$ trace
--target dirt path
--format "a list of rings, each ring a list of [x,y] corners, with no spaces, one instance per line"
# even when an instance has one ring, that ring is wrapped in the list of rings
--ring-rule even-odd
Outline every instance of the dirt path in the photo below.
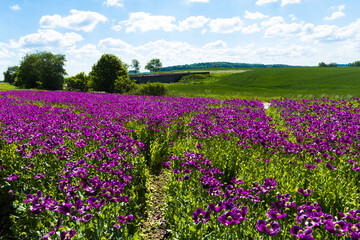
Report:
[[[148,188],[150,193],[149,202],[149,208],[148,217],[143,226],[142,236],[146,239],[153,240],[162,240],[166,239],[166,226],[164,216],[165,218],[166,204],[166,190],[165,185],[169,178],[169,172],[165,170],[158,175],[150,174],[149,179],[149,183]]]

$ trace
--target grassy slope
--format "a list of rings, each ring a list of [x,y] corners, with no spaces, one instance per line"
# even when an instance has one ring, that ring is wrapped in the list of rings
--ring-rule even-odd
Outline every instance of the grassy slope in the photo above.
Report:
[[[181,96],[197,96],[220,97],[235,97],[268,99],[272,98],[281,97],[301,98],[322,97],[322,96],[334,98],[360,97],[360,68],[351,68],[347,67],[341,68],[313,68],[307,67],[305,68],[284,68],[250,69],[247,72],[226,74],[227,73],[213,73],[210,81],[203,84],[169,84],[168,86],[170,95]]]
[[[8,84],[10,83],[0,82],[0,91],[15,90],[19,89],[15,86]]]

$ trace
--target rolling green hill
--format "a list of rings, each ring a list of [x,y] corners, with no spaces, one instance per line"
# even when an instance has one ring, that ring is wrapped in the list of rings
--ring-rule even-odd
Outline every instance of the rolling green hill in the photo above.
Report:
[[[339,98],[360,97],[360,68],[348,67],[334,68],[300,67],[298,68],[271,68],[243,69],[247,71],[240,71],[236,72],[236,69],[231,69],[229,73],[224,69],[207,69],[211,71],[210,77],[203,82],[168,84],[169,91],[169,95],[178,96],[201,96],[227,98],[231,97],[250,98],[276,98],[280,97],[301,98],[326,97]]]

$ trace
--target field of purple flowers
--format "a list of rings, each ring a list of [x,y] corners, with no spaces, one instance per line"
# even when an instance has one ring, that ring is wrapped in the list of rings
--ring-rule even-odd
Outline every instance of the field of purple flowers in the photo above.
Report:
[[[1,239],[143,239],[142,229],[149,207],[149,172],[159,174],[164,170],[171,171],[170,180],[166,182],[166,214],[158,217],[166,223],[167,239],[360,239],[360,208],[359,193],[360,107],[357,99],[338,101],[319,99],[297,101],[289,99],[272,100],[270,109],[264,110],[261,101],[237,100],[221,100],[205,98],[184,98],[60,92],[22,91],[0,92],[0,182],[2,219],[9,218],[8,230]]]

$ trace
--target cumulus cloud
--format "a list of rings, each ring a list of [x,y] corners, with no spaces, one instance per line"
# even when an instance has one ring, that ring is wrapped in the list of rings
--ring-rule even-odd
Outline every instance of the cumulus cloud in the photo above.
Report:
[[[337,11],[333,12],[331,16],[329,17],[325,17],[324,20],[332,20],[345,16],[345,13],[342,11],[345,9],[345,5],[341,5],[337,6],[333,6],[329,9],[335,10]]]
[[[89,57],[99,57],[101,56],[101,52],[99,51],[95,45],[91,44],[87,44],[78,49],[74,48],[71,48],[65,51],[67,55],[70,55],[75,57],[76,58],[83,58],[84,56]]]
[[[196,2],[205,3],[209,3],[209,0],[186,0],[186,3],[192,3]]]
[[[238,17],[233,17],[231,18],[219,18],[210,20],[209,24],[210,30],[211,32],[218,33],[230,33],[238,31],[241,31],[243,24],[242,20]]]
[[[126,48],[132,53],[122,60],[126,62],[131,62],[131,59],[138,59],[143,67],[151,58],[160,58],[163,63],[163,66],[168,66],[182,64],[187,64],[191,62],[227,61],[232,62],[250,62],[273,63],[292,63],[299,64],[299,58],[306,56],[310,59],[312,59],[317,48],[292,44],[281,44],[270,47],[259,47],[255,44],[251,45],[242,45],[231,47],[229,47],[227,43],[222,40],[211,42],[199,47],[195,46],[183,41],[167,41],[165,40],[151,41],[141,45],[135,46],[127,43],[119,39],[107,39],[106,41],[102,40],[102,46],[106,52],[107,47],[112,47],[110,50],[116,55],[123,56],[124,47]],[[118,51],[117,51],[114,47],[118,47]]]
[[[63,17],[56,14],[52,16],[48,15],[41,17],[40,22],[40,26],[43,28],[55,28],[59,27],[64,28],[81,31],[87,32],[91,32],[96,26],[100,22],[107,22],[108,20],[106,17],[96,12],[86,11],[81,11],[72,9],[69,16]]]
[[[124,6],[122,2],[122,0],[107,0],[102,3],[108,7],[122,7]]]
[[[104,49],[116,50],[129,49],[133,46],[119,39],[109,38],[105,38],[107,39],[100,40],[98,46]]]
[[[289,16],[293,22],[294,20],[295,22],[296,18],[294,14],[290,14]]]
[[[301,3],[301,0],[282,0],[281,6],[284,6],[288,4],[297,4]]]
[[[9,49],[10,49],[10,45],[5,43],[0,42],[0,58],[7,58],[13,55],[12,51],[11,53]]]
[[[10,6],[10,9],[14,11],[16,11],[21,10],[20,6],[17,4]]]
[[[184,20],[179,22],[178,27],[178,28],[180,31],[192,29],[203,28],[208,21],[209,23],[210,18],[207,18],[203,16],[193,16],[189,17]]]
[[[282,38],[280,37],[289,38],[293,37],[302,41],[310,41],[315,43],[319,42],[323,42],[346,41],[350,39],[356,40],[360,40],[360,19],[347,25],[342,27],[338,27],[337,25],[315,25],[311,23],[299,22],[293,22],[289,23],[285,22],[283,18],[279,16],[275,16],[260,23],[260,25],[264,32],[264,37],[269,38]]]
[[[254,12],[254,13],[247,11],[245,11],[245,17],[246,19],[250,19],[254,20],[267,18],[268,16],[263,14],[259,12]]]
[[[42,47],[49,48],[56,48],[71,47],[75,45],[79,41],[83,40],[82,36],[74,32],[62,34],[52,29],[47,29],[43,30],[41,29],[36,33],[31,34],[21,37],[20,37],[18,41],[11,41],[11,46],[14,48],[38,48]]]
[[[281,0],[281,6],[284,6],[290,4],[296,4],[301,3],[301,0]],[[278,0],[258,0],[256,3],[256,5],[261,5],[259,6],[264,5],[270,3],[278,2]]]
[[[176,21],[175,17],[171,16],[165,16],[161,15],[153,16],[149,13],[141,12],[137,12],[135,13],[131,13],[128,20],[120,21],[118,25],[113,26],[113,29],[121,29],[122,26],[126,26],[126,31],[127,33],[131,32],[135,32],[138,30],[142,32],[146,32],[152,30],[159,30],[161,29],[168,32],[172,31],[177,28],[176,24],[173,23]]]
[[[221,40],[216,40],[218,41],[208,43],[203,46],[203,47],[207,49],[216,48],[225,48],[227,47],[227,43]]]
[[[261,31],[261,29],[260,29],[258,24],[251,24],[253,25],[249,25],[242,28],[241,32],[244,34],[250,34]]]
[[[256,5],[260,5],[259,6],[270,3],[276,2],[279,0],[258,0],[256,3]]]
[[[329,17],[325,17],[324,20],[332,20],[345,16],[345,13],[341,12],[333,12],[331,16]]]

